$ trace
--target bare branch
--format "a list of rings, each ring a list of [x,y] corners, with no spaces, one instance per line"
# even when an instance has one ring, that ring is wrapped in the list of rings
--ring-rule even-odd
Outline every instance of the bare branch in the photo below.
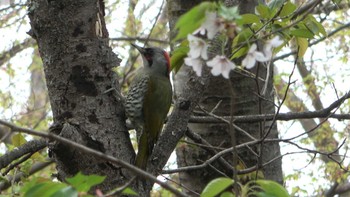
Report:
[[[350,92],[347,92],[344,96],[334,102],[328,107],[321,110],[301,112],[294,113],[294,112],[274,114],[249,115],[243,116],[234,116],[234,122],[243,122],[248,123],[252,122],[267,121],[273,120],[274,116],[276,116],[276,120],[285,121],[293,120],[298,119],[302,119],[325,118],[333,118],[341,120],[344,119],[350,119],[350,114],[332,114],[332,110],[340,106],[345,100],[350,98]],[[199,116],[191,116],[190,122],[195,123],[216,123],[229,121],[230,117],[226,116],[221,116],[222,119],[218,119],[217,117]],[[227,121],[223,121],[223,119],[226,120]]]
[[[30,38],[26,38],[22,43],[17,44],[12,47],[7,51],[2,52],[0,56],[0,66],[7,62],[8,61],[18,53],[22,51],[27,48],[31,47],[36,43],[34,39]]]
[[[2,169],[7,166],[15,160],[29,153],[34,153],[46,147],[47,145],[46,140],[42,139],[38,140],[34,140],[30,141],[14,150],[6,153],[4,155],[0,157],[0,169]],[[2,124],[1,121],[0,124]]]
[[[79,150],[96,157],[110,162],[121,166],[129,170],[134,173],[143,178],[148,179],[158,184],[164,188],[179,196],[185,197],[186,195],[179,191],[175,188],[159,180],[154,176],[153,175],[142,170],[122,160],[103,153],[87,147],[75,142],[65,138],[61,137],[50,132],[40,132],[33,130],[19,127],[11,123],[1,120],[0,119],[0,124],[4,125],[11,128],[13,132],[21,132],[53,140],[59,141],[59,142],[71,147],[79,149]],[[64,123],[67,124],[69,123]]]
[[[111,41],[125,41],[132,42],[136,41],[147,42],[145,41],[155,42],[163,44],[169,44],[169,41],[165,40],[161,40],[152,38],[134,37],[120,37],[116,38],[110,38]]]

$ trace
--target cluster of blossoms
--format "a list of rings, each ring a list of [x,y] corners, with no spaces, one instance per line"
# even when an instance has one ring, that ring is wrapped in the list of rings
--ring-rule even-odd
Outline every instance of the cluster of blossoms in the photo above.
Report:
[[[213,39],[216,34],[225,30],[226,25],[224,20],[217,16],[216,12],[207,12],[205,21],[198,30],[196,30],[193,34],[189,34],[187,38],[189,42],[189,47],[190,49],[187,55],[189,56],[184,59],[186,65],[191,66],[198,76],[201,76],[203,64],[204,66],[205,62],[207,66],[212,68],[211,72],[214,76],[218,76],[221,74],[224,78],[229,78],[229,74],[231,70],[235,69],[236,65],[232,62],[224,55],[216,55],[213,59],[209,60],[207,54],[208,44],[203,38]],[[279,47],[283,42],[277,35],[274,38],[266,42],[263,48],[263,52],[257,51],[257,46],[255,43],[251,45],[249,50],[246,56],[242,62],[242,66],[250,69],[254,67],[257,61],[260,62],[266,62],[271,60],[272,56],[272,52],[273,48]]]

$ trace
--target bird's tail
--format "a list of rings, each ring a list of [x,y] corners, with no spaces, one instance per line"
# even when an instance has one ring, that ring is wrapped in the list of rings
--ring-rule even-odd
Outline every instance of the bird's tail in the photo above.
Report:
[[[140,139],[138,145],[138,152],[136,156],[135,163],[136,166],[144,170],[146,170],[147,163],[150,156],[152,152],[154,146],[154,142],[151,142],[149,138],[149,136],[147,136],[147,132],[143,132],[140,137]]]

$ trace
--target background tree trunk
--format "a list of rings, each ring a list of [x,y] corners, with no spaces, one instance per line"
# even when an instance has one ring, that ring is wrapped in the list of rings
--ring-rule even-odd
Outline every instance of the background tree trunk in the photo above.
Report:
[[[202,98],[198,103],[200,107],[194,111],[194,115],[203,115],[203,108],[207,111],[211,111],[215,108],[214,114],[221,116],[229,116],[231,107],[233,110],[233,115],[245,115],[275,113],[273,104],[274,96],[273,90],[272,69],[268,79],[267,94],[257,96],[264,86],[264,82],[260,81],[255,78],[250,78],[242,73],[234,72],[231,73],[230,82],[221,77],[211,77],[210,82]],[[214,178],[226,175],[232,178],[232,172],[225,164],[217,162],[212,165],[214,166],[199,170],[180,172],[180,180],[182,185],[199,194],[207,183]],[[192,131],[198,134],[213,146],[219,148],[227,148],[232,147],[228,124],[200,124],[190,123],[188,126]],[[255,146],[238,150],[240,161],[244,163],[246,167],[250,167],[262,164],[280,155],[279,143],[263,143],[259,146]],[[210,158],[215,151],[210,154],[205,150],[191,144],[183,143],[176,148],[178,166],[181,167],[201,164]],[[199,2],[175,1],[169,2],[169,11],[170,29],[174,37],[174,26],[179,16]],[[270,128],[270,121],[263,123],[241,123],[237,125],[259,140]],[[281,159],[278,159],[262,169],[265,178],[277,181],[282,183],[282,178]],[[174,84],[176,97],[182,94],[182,88],[186,85],[189,72],[193,72],[190,67],[183,66],[175,76]],[[241,13],[252,12],[258,1],[245,1],[231,2],[227,1],[227,5],[239,5]],[[255,74],[260,78],[265,79],[267,70],[264,66],[260,65],[250,71]],[[236,139],[238,145],[253,140],[242,133],[236,130]],[[276,124],[269,132],[268,138],[277,138],[278,136]],[[231,99],[230,90],[230,89],[233,89],[234,95]],[[185,140],[191,141],[187,136]],[[232,98],[234,105],[231,105]],[[226,159],[230,161],[233,159]]]
[[[115,91],[106,91],[114,87],[119,91],[115,73],[111,69],[119,64],[120,60],[112,51],[108,44],[108,36],[103,17],[104,9],[102,1],[92,0],[87,1],[83,0],[72,1],[68,0],[51,1],[39,0],[33,0],[29,8],[29,15],[31,23],[30,35],[37,40],[41,57],[43,61],[46,79],[55,126],[53,130],[56,134],[110,155],[129,162],[133,160],[134,154],[126,127],[122,101],[117,95]],[[51,154],[57,165],[58,177],[61,180],[74,175],[80,171],[86,174],[97,174],[107,176],[105,182],[98,187],[104,190],[108,190],[124,183],[130,176],[126,170],[82,153],[57,142],[50,142],[50,148]]]

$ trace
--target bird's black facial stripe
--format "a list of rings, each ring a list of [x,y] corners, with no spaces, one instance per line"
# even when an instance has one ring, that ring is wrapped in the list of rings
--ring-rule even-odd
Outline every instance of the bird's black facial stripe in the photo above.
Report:
[[[153,58],[153,53],[154,53],[152,49],[148,48],[146,48],[144,55],[147,60],[149,64],[149,66],[152,66],[153,61],[152,56]]]

